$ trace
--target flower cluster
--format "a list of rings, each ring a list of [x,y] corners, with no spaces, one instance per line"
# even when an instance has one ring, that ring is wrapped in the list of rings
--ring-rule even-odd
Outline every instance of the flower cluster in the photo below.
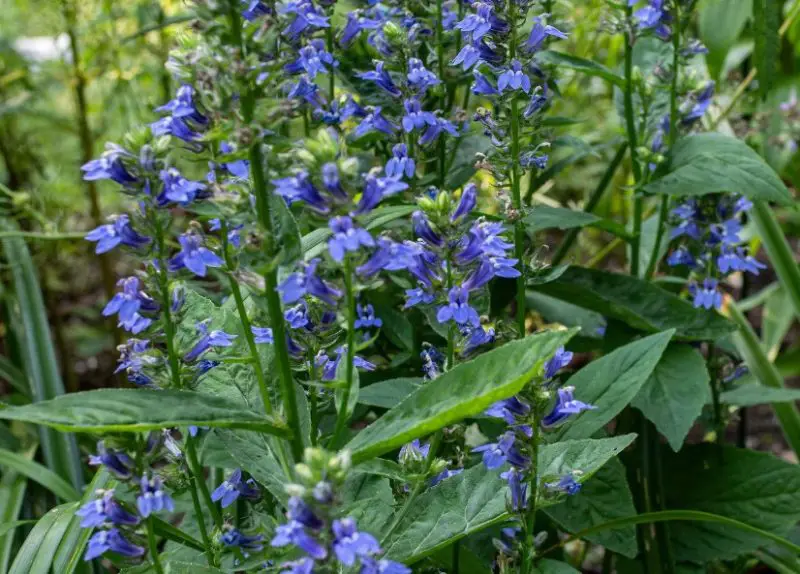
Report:
[[[359,574],[410,574],[411,570],[402,564],[382,558],[380,544],[374,536],[358,529],[356,521],[352,517],[340,516],[338,508],[341,503],[339,493],[350,465],[347,452],[334,455],[319,449],[306,449],[303,462],[296,465],[296,474],[301,482],[286,486],[290,495],[286,514],[287,522],[278,526],[270,543],[274,548],[293,548],[302,552],[303,557],[282,563],[279,569],[284,574],[309,574],[327,567],[348,568],[358,567]]]

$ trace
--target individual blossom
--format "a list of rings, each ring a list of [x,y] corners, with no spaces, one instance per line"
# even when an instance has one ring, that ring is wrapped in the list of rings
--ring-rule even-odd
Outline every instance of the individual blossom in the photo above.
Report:
[[[534,20],[534,24],[528,37],[525,44],[525,49],[530,53],[538,51],[542,46],[547,37],[555,37],[561,39],[567,39],[568,36],[553,26],[549,25],[543,25],[541,22],[541,18],[537,17]]]
[[[353,253],[357,252],[363,247],[375,247],[375,242],[369,232],[362,228],[355,226],[352,219],[346,216],[340,216],[334,218],[330,221],[329,226],[333,234],[328,243],[329,252],[334,261],[341,262],[347,252]]]
[[[553,356],[545,362],[544,369],[544,378],[546,382],[553,379],[561,369],[567,367],[572,360],[574,355],[571,351],[566,351],[564,347],[562,346],[558,348]]]
[[[317,212],[322,213],[328,213],[330,209],[328,202],[321,194],[311,181],[308,172],[302,170],[295,175],[285,178],[274,180],[271,182],[275,187],[275,192],[282,197],[290,204],[300,201],[304,202]]]
[[[342,296],[342,292],[316,276],[316,271],[321,259],[315,258],[306,263],[301,263],[300,270],[292,273],[278,286],[278,290],[281,294],[284,304],[291,304],[297,302],[305,295],[309,295],[332,306],[336,304],[336,300]]]
[[[472,452],[482,453],[483,463],[487,469],[494,469],[498,468],[507,462],[518,468],[527,468],[530,463],[528,457],[521,453],[516,446],[517,438],[513,431],[508,431],[499,437],[499,440],[495,443],[490,443],[473,448]]]
[[[357,306],[357,318],[353,326],[358,329],[381,328],[383,323],[381,319],[375,316],[374,307],[370,304],[363,306],[359,303]]]
[[[380,546],[376,538],[365,532],[359,532],[354,519],[348,517],[340,520],[334,520],[332,524],[332,529],[334,534],[333,549],[338,560],[346,566],[352,566],[358,558],[367,558],[380,552]]]
[[[160,171],[160,178],[163,184],[163,190],[157,200],[160,205],[165,205],[170,201],[185,206],[200,198],[205,197],[206,185],[200,182],[188,180],[175,167]]]
[[[209,332],[207,321],[196,323],[196,328],[201,337],[200,339],[184,357],[184,361],[191,362],[210,349],[218,347],[230,347],[237,336],[228,334],[221,330],[213,330]]]
[[[549,490],[567,494],[571,496],[576,494],[581,491],[582,485],[575,480],[575,472],[572,473],[568,473],[564,475],[556,482],[547,482],[543,485]]]
[[[110,223],[99,226],[88,233],[84,238],[89,241],[97,242],[95,253],[101,254],[109,251],[119,245],[125,245],[134,248],[138,248],[148,244],[151,240],[147,237],[141,235],[132,228],[130,224],[130,219],[126,214],[116,215],[110,217]]]
[[[403,106],[405,111],[401,121],[403,129],[406,133],[410,133],[415,130],[422,130],[430,126],[435,126],[438,120],[434,114],[423,110],[420,100],[416,98],[405,99]]]
[[[694,282],[689,285],[689,291],[693,298],[693,306],[699,308],[712,309],[720,309],[722,305],[723,299],[722,294],[719,289],[719,285],[717,280],[712,278],[705,278],[701,287]]]
[[[89,456],[89,464],[93,466],[103,465],[114,475],[118,478],[124,480],[131,478],[134,465],[134,461],[124,452],[107,449],[103,441],[99,441],[97,445],[97,454]]]
[[[229,528],[221,535],[220,539],[225,546],[229,548],[238,548],[246,552],[259,552],[263,550],[263,544],[264,538],[262,534],[252,535],[247,535],[234,528]]]
[[[556,401],[548,414],[543,417],[541,422],[543,427],[550,428],[563,424],[570,416],[576,415],[586,410],[592,410],[598,407],[588,404],[574,398],[573,393],[575,388],[568,385],[557,390],[557,394]]]
[[[364,179],[364,187],[361,198],[355,210],[351,215],[362,215],[371,211],[385,198],[403,191],[408,188],[408,184],[391,177],[380,177],[370,172]]]
[[[410,86],[420,93],[424,93],[429,87],[435,86],[441,83],[440,79],[433,73],[425,68],[421,60],[412,57],[408,62],[408,66],[407,79]]]
[[[141,516],[146,518],[151,514],[165,510],[170,512],[174,511],[174,503],[171,497],[164,491],[161,479],[157,475],[149,479],[146,472],[141,478],[140,483],[140,493],[137,499],[137,507]]]
[[[509,486],[511,497],[511,508],[515,511],[520,511],[527,508],[527,482],[524,473],[516,467],[513,466],[499,475],[506,480]]]
[[[76,515],[81,517],[81,521],[80,526],[84,528],[100,527],[106,524],[123,525],[127,525],[131,526],[139,523],[139,519],[133,514],[125,510],[115,499],[113,490],[98,491],[101,496],[84,504],[81,508],[76,511]]]
[[[384,170],[387,177],[394,179],[411,178],[415,175],[415,162],[413,158],[409,157],[407,146],[401,143],[392,147],[392,156],[386,164]]]
[[[399,97],[403,94],[396,85],[390,75],[388,71],[384,69],[385,63],[377,60],[374,62],[375,70],[357,74],[357,77],[361,79],[375,82],[380,88],[393,97]]]
[[[292,74],[305,72],[312,80],[318,73],[329,73],[329,69],[338,66],[338,63],[330,53],[326,51],[324,42],[320,39],[314,39],[307,45],[300,49],[298,57],[295,61],[285,65],[284,70]]]
[[[142,316],[139,312],[156,312],[160,306],[148,295],[140,289],[140,280],[134,276],[120,279],[117,284],[123,291],[116,293],[103,310],[102,314],[107,317],[118,313],[119,319],[119,325],[136,335],[146,329],[153,321]]]
[[[522,70],[522,65],[520,61],[515,59],[511,63],[511,67],[503,71],[498,78],[498,89],[501,94],[508,89],[513,90],[521,90],[528,94],[531,89],[531,83],[530,79]]]
[[[452,213],[450,217],[451,222],[455,222],[472,212],[476,206],[478,193],[477,187],[474,183],[469,183],[463,188],[459,202],[456,208]]]
[[[257,500],[260,496],[260,491],[253,479],[243,480],[241,469],[236,468],[230,476],[219,485],[211,494],[211,500],[215,502],[219,501],[224,509],[234,503],[240,496],[250,500]]]
[[[322,379],[328,381],[336,380],[336,374],[342,359],[346,354],[347,350],[345,346],[341,346],[336,349],[336,355],[334,359],[330,359],[324,351],[320,351],[315,358],[315,366],[322,369]],[[364,370],[371,371],[375,369],[375,365],[362,357],[355,355],[353,358],[353,364],[355,368],[359,368]]]
[[[107,143],[106,150],[100,158],[92,160],[81,166],[81,170],[84,172],[83,179],[87,181],[93,181],[105,179],[111,180],[125,187],[129,187],[139,182],[138,178],[130,173],[123,162],[123,158],[134,158],[135,156],[117,144]]]
[[[354,138],[359,138],[371,132],[376,131],[389,135],[393,135],[399,129],[397,125],[387,119],[382,113],[382,108],[378,106],[368,108],[367,113],[353,132]]]
[[[208,267],[214,268],[223,266],[224,262],[221,258],[203,245],[203,240],[200,234],[192,231],[178,236],[181,249],[178,253],[169,260],[168,267],[170,271],[176,271],[180,269],[185,268],[200,277],[205,277]]]
[[[88,545],[84,557],[84,561],[90,561],[100,556],[109,551],[128,557],[139,557],[145,554],[145,548],[137,545],[125,538],[120,530],[116,528],[96,532],[89,540]]]

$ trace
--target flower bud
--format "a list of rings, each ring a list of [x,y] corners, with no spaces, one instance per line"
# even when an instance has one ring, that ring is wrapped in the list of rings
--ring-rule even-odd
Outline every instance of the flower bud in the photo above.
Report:
[[[399,48],[403,46],[406,40],[406,36],[403,29],[395,23],[390,21],[385,24],[383,28],[384,36],[391,47],[395,48]]]

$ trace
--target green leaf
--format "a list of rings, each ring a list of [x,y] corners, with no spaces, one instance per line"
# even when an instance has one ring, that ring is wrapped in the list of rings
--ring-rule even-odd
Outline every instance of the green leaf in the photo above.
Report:
[[[562,503],[545,508],[544,512],[565,529],[570,532],[575,532],[616,519],[637,514],[625,474],[625,469],[619,461],[614,459],[601,468],[594,476],[585,483],[577,495],[567,497]],[[614,530],[605,531],[586,537],[591,541],[613,551],[632,558],[637,554],[636,530],[632,525]]]
[[[21,454],[4,449],[0,449],[0,465],[24,475],[43,486],[65,501],[73,501],[79,498],[78,492],[66,481],[49,469]]]
[[[488,137],[482,133],[475,132],[460,138],[456,141],[455,148],[453,155],[448,157],[448,169],[445,188],[449,190],[454,190],[466,184],[475,173],[476,153],[482,153],[490,146],[490,141]]]
[[[425,385],[356,436],[346,447],[352,452],[354,462],[364,461],[394,449],[414,439],[431,433],[450,424],[479,413],[495,402],[519,392],[537,373],[548,358],[573,335],[575,331],[552,331],[530,336],[504,345],[459,365]]]
[[[526,230],[529,234],[533,234],[540,230],[554,228],[562,229],[567,229],[586,226],[599,221],[599,217],[593,214],[582,211],[576,211],[569,209],[540,205],[531,209],[527,216],[523,220]]]
[[[73,502],[58,506],[52,509],[39,520],[29,534],[16,556],[8,574],[49,574],[53,554],[52,550],[64,534],[75,511],[79,507],[79,503]]]
[[[240,405],[228,399],[190,391],[175,390],[109,389],[103,389],[69,394],[44,402],[0,410],[0,419],[15,420],[44,425],[68,432],[138,432],[172,427],[201,426],[257,430],[285,437],[290,433],[283,424],[272,418],[244,409]]]
[[[738,387],[732,390],[721,393],[720,398],[722,402],[733,405],[744,407],[773,403],[791,402],[800,401],[800,389],[790,388],[776,388],[758,384],[746,384]]]
[[[6,534],[14,529],[19,526],[23,526],[36,523],[36,520],[17,520],[6,523],[0,524],[0,538]]]
[[[584,438],[589,437],[611,420],[634,398],[642,386],[652,374],[675,331],[671,330],[644,338],[619,348],[608,354],[588,364],[568,379],[567,384],[574,387],[576,399],[594,405],[596,409],[585,411],[558,430],[559,441],[568,438]]]
[[[773,361],[778,355],[783,342],[795,318],[795,314],[786,311],[792,306],[787,290],[781,286],[778,290],[770,295],[763,307],[761,317],[762,323],[761,328],[763,345],[769,359]]]
[[[381,332],[395,344],[400,348],[408,351],[412,351],[414,347],[414,326],[408,318],[406,313],[401,312],[391,305],[378,302],[374,302],[376,316],[382,320],[383,324]]]
[[[730,316],[740,329],[731,336],[736,348],[744,359],[748,368],[761,384],[776,389],[784,389],[784,381],[774,364],[770,362],[763,349],[758,338],[748,320],[735,305],[729,305],[727,310]],[[784,435],[796,454],[800,454],[800,413],[794,404],[780,403],[773,403],[772,407],[781,425]]]
[[[654,194],[663,194],[679,197],[699,196],[712,193],[729,192],[739,193],[753,200],[772,201],[786,205],[792,204],[792,198],[782,181],[757,153],[741,140],[717,133],[692,134],[679,139],[671,154],[668,173],[644,186],[644,191]]]
[[[287,475],[282,471],[280,463],[269,446],[264,436],[229,430],[217,429],[213,431],[228,448],[229,453],[241,468],[248,473],[258,482],[269,490],[271,494],[284,504],[288,501],[288,497],[285,488],[287,481]]]
[[[391,460],[377,458],[373,458],[358,465],[352,469],[352,472],[358,474],[370,474],[384,477],[402,482],[407,482],[407,474],[399,464]]]
[[[13,471],[4,473],[0,482],[0,524],[9,524],[17,519],[24,501],[27,484],[27,478]],[[13,528],[0,537],[0,572],[7,572],[10,561],[15,532]],[[34,451],[30,449],[29,456],[33,457]]]
[[[580,574],[580,571],[576,570],[575,568],[564,562],[548,559],[542,559],[535,565],[534,572],[536,574]]]
[[[284,199],[276,193],[269,194],[270,211],[276,243],[279,247],[280,251],[280,264],[290,266],[302,256],[302,250],[301,239],[295,219]]]
[[[755,40],[754,53],[754,63],[758,73],[758,82],[759,94],[763,100],[775,83],[776,75],[776,65],[780,58],[780,39],[779,30],[781,26],[782,13],[784,2],[777,0],[752,0],[753,4],[752,9],[754,20],[753,36]]]
[[[684,440],[710,396],[709,376],[705,361],[697,350],[687,345],[669,345],[653,372],[634,399],[631,404],[642,412],[666,438],[674,451],[680,450]]]
[[[608,68],[596,62],[561,52],[546,50],[536,54],[537,60],[544,63],[551,64],[561,67],[570,68],[588,75],[602,78],[621,88],[625,87],[625,79]]]
[[[707,444],[686,446],[680,453],[667,456],[664,461],[666,506],[672,509],[698,510],[724,516],[779,535],[785,534],[800,518],[800,468],[767,453]],[[756,548],[765,542],[760,537],[728,528],[692,522],[679,522],[669,527],[676,559],[703,562],[716,559],[729,560]]]
[[[700,39],[709,51],[706,58],[714,78],[718,78],[728,52],[739,37],[752,13],[752,0],[740,0],[732,3],[725,0],[702,0],[697,9],[697,18],[698,34]]]
[[[694,308],[691,303],[653,284],[632,276],[572,266],[557,279],[548,283],[532,286],[533,290],[544,293],[553,297],[599,313],[606,317],[620,320],[635,328],[648,332],[658,332],[672,328],[676,329],[676,340],[693,341],[716,339],[734,330],[735,326],[716,312]]]
[[[12,363],[10,359],[4,356],[0,356],[0,379],[7,381],[15,390],[21,393],[24,397],[30,398],[30,391],[29,386],[24,374],[17,366]]]
[[[422,386],[422,378],[410,377],[408,378],[400,378],[383,381],[370,385],[361,389],[358,402],[366,405],[390,409],[395,407]]]
[[[21,342],[24,369],[31,386],[31,394],[34,401],[43,401],[63,395],[65,391],[51,337],[47,313],[33,260],[24,240],[17,238],[9,238],[2,241],[13,279],[14,291],[22,319]],[[40,443],[47,466],[78,489],[83,486],[83,475],[78,448],[74,438],[44,428],[39,431]],[[16,225],[5,221],[0,221],[0,228],[11,231],[16,230]]]
[[[383,530],[393,511],[394,500],[390,483],[388,478],[369,474],[350,474],[342,490],[342,502],[344,506],[344,514],[354,518],[361,529],[368,532],[377,534]]]
[[[400,523],[384,546],[387,556],[392,559],[412,563],[449,545],[463,537],[509,518],[507,511],[507,482],[499,476],[501,469],[488,470],[481,463],[455,476],[447,479],[418,497],[416,502]],[[590,439],[543,445],[539,452],[539,467],[544,475],[560,476],[574,470],[581,470],[584,474],[577,479],[583,481],[587,480],[610,459],[618,454],[632,442],[636,435],[631,434],[607,439]],[[558,499],[544,496],[536,506],[543,508],[557,503]]]

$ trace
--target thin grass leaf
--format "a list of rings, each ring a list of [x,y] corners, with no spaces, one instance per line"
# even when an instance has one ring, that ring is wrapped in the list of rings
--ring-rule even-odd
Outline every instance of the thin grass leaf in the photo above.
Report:
[[[67,482],[52,471],[40,464],[18,453],[4,449],[0,449],[0,465],[24,475],[43,486],[63,500],[67,502],[77,500],[80,496],[76,490]]]

